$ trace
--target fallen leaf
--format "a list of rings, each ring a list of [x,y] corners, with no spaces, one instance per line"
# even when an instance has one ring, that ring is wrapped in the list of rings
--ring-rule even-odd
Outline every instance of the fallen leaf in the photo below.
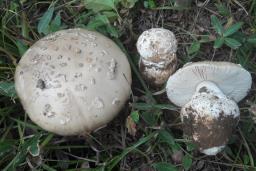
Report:
[[[135,136],[137,131],[136,127],[136,123],[134,121],[131,116],[128,116],[126,120],[126,126],[128,130],[128,133],[133,136]]]

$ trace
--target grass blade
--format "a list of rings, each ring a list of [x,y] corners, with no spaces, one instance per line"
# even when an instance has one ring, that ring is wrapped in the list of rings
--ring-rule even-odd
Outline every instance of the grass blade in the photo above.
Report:
[[[120,155],[116,156],[109,162],[108,163],[107,170],[112,170],[126,155],[131,152],[137,148],[141,145],[147,142],[157,135],[158,133],[156,132],[154,132],[152,133],[147,136],[142,138],[137,142],[133,145],[132,146],[125,149],[124,150]]]
[[[177,171],[179,170],[175,168],[175,166],[169,163],[164,162],[160,162],[158,163],[154,163],[153,166],[157,171]]]
[[[13,98],[16,97],[16,93],[15,89],[14,82],[0,82],[0,94],[5,96]]]
[[[38,29],[38,33],[42,33],[47,34],[48,32],[48,28],[52,18],[53,16],[54,8],[53,6],[49,8],[44,14],[41,18],[38,24],[37,31]]]

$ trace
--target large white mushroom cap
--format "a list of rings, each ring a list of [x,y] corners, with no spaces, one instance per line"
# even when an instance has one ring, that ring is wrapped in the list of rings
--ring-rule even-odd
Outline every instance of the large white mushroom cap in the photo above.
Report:
[[[137,44],[137,49],[140,55],[143,59],[153,58],[160,55],[163,59],[165,56],[163,55],[169,55],[177,52],[177,41],[174,34],[170,31],[166,29],[162,28],[152,28],[150,29],[145,31],[139,36],[136,46]]]
[[[196,91],[197,86],[204,81],[210,81],[216,84],[221,91],[229,98],[234,100],[234,101],[238,102],[244,98],[247,94],[250,88],[252,83],[252,79],[250,73],[240,66],[240,65],[227,62],[213,62],[206,61],[200,62],[190,63],[186,65],[182,68],[177,71],[168,79],[166,88],[168,97],[172,102],[178,106],[183,106],[189,102]]]
[[[69,29],[56,32],[43,38],[35,43],[22,57],[17,67],[15,75],[15,87],[22,104],[31,119],[41,127],[49,131],[62,135],[74,135],[88,133],[106,124],[116,116],[130,96],[131,74],[130,66],[125,55],[113,41],[99,33],[82,29]]]

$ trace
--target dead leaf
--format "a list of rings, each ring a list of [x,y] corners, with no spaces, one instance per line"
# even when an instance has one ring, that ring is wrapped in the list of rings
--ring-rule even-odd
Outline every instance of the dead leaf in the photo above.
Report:
[[[131,117],[132,116],[128,116],[126,120],[126,126],[128,130],[128,133],[133,136],[135,136],[137,131],[136,126],[136,124]]]

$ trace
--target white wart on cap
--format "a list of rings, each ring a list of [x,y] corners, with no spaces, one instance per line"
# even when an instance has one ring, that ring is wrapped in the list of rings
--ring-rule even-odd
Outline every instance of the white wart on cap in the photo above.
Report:
[[[176,50],[177,52],[177,41],[173,32],[163,28],[153,28],[143,32],[139,37],[136,46],[141,58],[139,64],[140,70],[146,81],[150,84],[156,86],[160,86],[164,84],[172,73],[175,71],[177,63]]]
[[[239,65],[227,62],[205,62],[199,62],[191,63],[186,65],[169,78],[166,86],[168,98],[175,104],[182,107],[181,111],[181,115],[184,127],[184,134],[191,137],[198,146],[200,151],[208,155],[215,155],[223,149],[228,141],[233,129],[237,124],[240,114],[239,109],[236,103],[243,99],[247,94],[251,86],[252,80],[250,73]]]
[[[43,38],[35,43],[22,57],[16,69],[15,76],[15,87],[22,104],[32,121],[44,129],[60,135],[72,135],[85,134],[105,125],[115,117],[121,109],[130,95],[131,75],[130,66],[125,55],[113,41],[99,33],[82,29],[69,29],[56,32]]]

